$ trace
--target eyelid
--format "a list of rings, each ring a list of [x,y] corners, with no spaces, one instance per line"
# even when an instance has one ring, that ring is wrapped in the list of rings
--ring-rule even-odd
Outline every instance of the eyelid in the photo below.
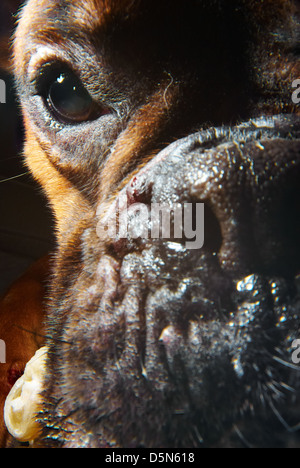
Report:
[[[74,57],[64,54],[60,51],[48,46],[40,46],[30,59],[27,70],[27,75],[30,83],[35,89],[43,79],[42,73],[43,74],[45,70],[57,69],[63,71],[71,71],[83,84],[89,93],[94,99],[93,93],[91,93],[88,86],[83,82],[79,72],[72,65],[74,62]],[[48,82],[47,78],[45,81]]]
[[[76,60],[71,55],[65,54],[59,49],[42,45],[36,50],[29,61],[27,69],[27,76],[32,88],[36,88],[38,84],[42,81],[42,73],[46,70],[60,66],[61,70],[65,69],[73,72],[83,84],[89,93],[96,102],[100,101],[101,105],[101,97],[104,96],[106,101],[108,101],[110,107],[116,109],[117,104],[127,99],[127,95],[122,92],[118,89],[111,88],[109,84],[104,85],[101,93],[97,92],[94,92],[93,88],[89,86],[89,84],[84,82],[82,75],[71,65]],[[104,72],[102,75],[102,83],[107,83],[107,76]],[[100,76],[99,70],[96,70],[97,76]]]
[[[30,82],[34,82],[39,74],[39,71],[45,66],[52,63],[57,62],[66,63],[66,58],[62,55],[58,53],[50,47],[46,46],[42,46],[37,49],[36,53],[32,56],[29,62],[27,71],[28,77]]]
[[[95,100],[76,72],[72,68],[69,63],[57,61],[57,57],[52,63],[48,61],[41,64],[39,69],[35,71],[33,79],[31,82],[33,95],[42,97],[45,106],[55,120],[65,125],[73,125],[82,123],[91,120],[96,120],[97,118],[106,114],[111,114],[113,110],[113,107],[106,104],[101,104]],[[76,88],[82,97],[84,92],[89,103],[86,113],[81,113],[82,108],[78,110],[78,114],[75,116],[59,110],[59,103],[57,104],[51,100],[50,93],[53,88],[53,85],[59,81],[59,77],[67,77],[71,77],[71,81],[76,85]]]
[[[75,60],[71,57],[56,50],[52,47],[44,46],[40,46],[34,53],[29,61],[27,69],[27,76],[29,80],[32,95],[42,97],[45,103],[48,107],[47,95],[47,91],[52,81],[56,79],[59,74],[70,72],[74,74],[90,96],[96,106],[101,110],[100,114],[106,114],[115,113],[120,119],[124,119],[128,112],[127,96],[117,90],[105,87],[105,77],[99,83],[99,90],[94,93],[94,89],[82,80],[81,73],[72,66]],[[100,93],[100,87],[102,88]]]
[[[41,66],[31,82],[32,86],[33,86],[35,91],[35,95],[39,95],[43,96],[47,90],[48,86],[61,74],[68,72],[73,72],[66,64],[55,61],[56,62],[49,62],[45,63]],[[74,73],[75,77],[77,75]]]

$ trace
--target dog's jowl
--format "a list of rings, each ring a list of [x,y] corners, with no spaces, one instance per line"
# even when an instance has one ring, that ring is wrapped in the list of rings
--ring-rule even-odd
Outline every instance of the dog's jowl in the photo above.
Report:
[[[25,161],[45,192],[56,216],[57,238],[45,321],[48,356],[42,374],[43,388],[37,416],[41,429],[30,436],[34,447],[181,447],[298,446],[300,367],[292,361],[294,339],[299,339],[300,287],[300,121],[293,83],[300,78],[300,13],[298,0],[145,0],[29,0],[20,13],[14,44],[14,69],[26,128]],[[203,241],[192,247],[190,234],[199,232],[199,206],[204,207]],[[163,227],[163,216],[140,216],[152,212],[155,205],[167,209],[169,225]],[[118,224],[126,218],[126,236],[108,228],[110,221]],[[182,216],[189,205],[190,227]],[[6,405],[7,417],[14,410]],[[162,235],[151,236],[153,229]]]

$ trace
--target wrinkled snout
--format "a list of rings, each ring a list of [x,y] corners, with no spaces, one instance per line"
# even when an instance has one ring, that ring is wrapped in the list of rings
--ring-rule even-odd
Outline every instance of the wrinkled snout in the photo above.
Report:
[[[265,401],[274,406],[282,400],[276,381],[284,382],[283,393],[291,385],[294,369],[281,363],[289,362],[292,342],[297,337],[299,301],[299,214],[300,126],[297,118],[287,116],[252,121],[234,128],[215,128],[194,134],[167,147],[133,175],[108,205],[99,206],[95,223],[85,230],[81,238],[82,270],[71,287],[76,292],[68,297],[60,311],[59,301],[53,308],[65,325],[55,337],[60,342],[64,363],[60,371],[65,384],[63,389],[53,389],[54,393],[66,392],[68,399],[57,401],[55,413],[73,415],[63,422],[65,446],[77,446],[84,437],[88,446],[110,446],[118,429],[118,446],[200,446],[217,438],[220,418],[230,426],[236,415],[249,410]],[[157,431],[157,418],[166,425]],[[201,434],[210,434],[209,439],[203,439]],[[128,428],[127,420],[134,420]]]
[[[177,252],[196,250],[192,255],[199,257],[199,252],[217,256],[221,269],[233,276],[254,272],[293,275],[299,268],[299,252],[298,241],[300,232],[299,201],[300,194],[299,183],[300,158],[299,151],[299,121],[294,117],[280,117],[254,121],[236,128],[225,128],[213,129],[192,135],[169,146],[135,175],[104,214],[102,205],[98,211],[100,217],[97,229],[99,237],[111,243],[117,252],[142,248],[160,239],[160,245],[169,245]]]

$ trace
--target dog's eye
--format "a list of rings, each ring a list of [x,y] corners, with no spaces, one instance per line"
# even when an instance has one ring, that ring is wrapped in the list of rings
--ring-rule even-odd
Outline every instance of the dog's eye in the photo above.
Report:
[[[58,118],[68,121],[81,122],[89,120],[92,116],[95,110],[95,106],[94,102],[89,94],[78,79],[73,74],[65,72],[60,74],[52,84],[50,85],[47,98],[47,102],[51,111],[58,116]]]
[[[101,115],[107,114],[108,110],[101,107],[94,101],[79,79],[72,71],[68,70],[59,71],[49,70],[49,66],[42,71],[37,84],[38,93],[42,96],[49,110],[56,119],[65,123],[79,123],[95,119]]]

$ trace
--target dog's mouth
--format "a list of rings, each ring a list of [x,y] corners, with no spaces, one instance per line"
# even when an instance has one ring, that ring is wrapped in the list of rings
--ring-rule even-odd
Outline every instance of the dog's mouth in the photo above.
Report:
[[[297,398],[297,366],[293,359],[293,345],[299,336],[298,321],[300,298],[300,252],[298,242],[300,232],[299,141],[300,123],[296,118],[287,116],[253,121],[235,128],[220,128],[198,133],[169,146],[135,174],[106,208],[100,206],[96,224],[84,230],[81,239],[82,270],[78,278],[73,275],[72,262],[69,257],[69,286],[74,291],[63,300],[58,285],[50,319],[53,340],[48,343],[50,350],[43,411],[40,415],[44,430],[43,444],[83,447],[198,447],[214,444],[232,430],[245,442],[253,424],[271,419],[277,445],[282,441],[279,427],[287,432],[296,422],[297,413],[289,414],[290,403]],[[247,418],[247,434],[241,435],[242,418]],[[248,442],[259,445],[262,441],[257,438]],[[66,264],[66,253],[59,265]]]

